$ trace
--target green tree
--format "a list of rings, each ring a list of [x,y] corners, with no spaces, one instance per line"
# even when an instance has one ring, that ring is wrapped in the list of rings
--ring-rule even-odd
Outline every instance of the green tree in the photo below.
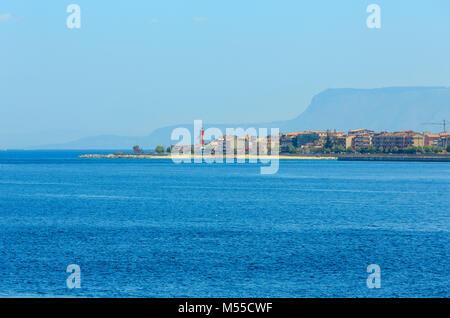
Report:
[[[436,154],[442,151],[443,149],[439,147],[432,147],[432,152]]]
[[[296,147],[300,147],[305,145],[308,143],[312,143],[320,139],[320,136],[318,134],[314,133],[311,133],[307,134],[300,134],[296,137],[295,141],[295,145]]]
[[[448,145],[447,146],[446,150],[449,154],[450,152],[450,144]]]
[[[167,153],[171,153],[172,149],[172,147],[170,146],[168,147],[167,147],[166,151]]]
[[[340,145],[334,145],[332,149],[333,153],[342,153],[346,151],[345,147]]]
[[[294,146],[290,145],[289,146],[288,152],[291,153],[295,153],[296,152],[296,148]]]
[[[327,133],[327,134],[324,146],[325,149],[331,149],[333,145],[333,142],[332,141],[329,133]]]
[[[404,152],[408,154],[412,154],[416,153],[416,147],[412,146],[407,146],[409,147],[404,148]]]
[[[163,153],[164,151],[164,147],[160,145],[156,147],[155,150],[157,153]]]
[[[365,154],[369,152],[369,149],[365,147],[361,147],[359,152],[363,154]]]
[[[140,154],[144,152],[143,151],[140,147],[141,146],[136,145],[134,147],[133,145],[133,150],[136,154]]]

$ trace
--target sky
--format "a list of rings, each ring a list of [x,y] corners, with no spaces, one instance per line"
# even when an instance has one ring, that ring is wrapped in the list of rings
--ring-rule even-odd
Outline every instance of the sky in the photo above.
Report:
[[[196,118],[208,123],[257,123],[291,119],[305,110],[314,95],[328,88],[370,88],[394,86],[450,86],[450,0],[419,1],[415,0],[349,0],[345,1],[325,0],[306,1],[290,0],[151,0],[107,1],[77,0],[65,1],[1,0],[0,5],[0,149],[16,148],[65,142],[88,136],[111,134],[127,136],[147,135],[154,129],[168,125],[192,123]],[[366,7],[374,3],[381,7],[381,29],[368,29]],[[81,9],[81,29],[68,29],[66,7],[77,3]]]

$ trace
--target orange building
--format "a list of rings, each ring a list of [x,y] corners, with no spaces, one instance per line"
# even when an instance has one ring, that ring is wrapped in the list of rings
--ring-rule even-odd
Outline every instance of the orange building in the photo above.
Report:
[[[355,130],[351,130],[347,133],[350,138],[351,146],[353,148],[359,147],[360,148],[367,148],[371,146],[372,144],[372,137],[374,136],[374,132],[370,130],[366,129],[357,129]]]
[[[424,134],[425,140],[425,144],[426,146],[437,147],[441,147],[446,148],[450,143],[450,133],[442,132],[444,133],[436,134],[426,133]]]
[[[423,147],[425,143],[424,142],[425,140],[424,135],[408,130],[408,131],[389,133],[387,132],[375,134],[373,137],[373,146],[377,148],[381,147],[384,149],[391,150],[394,148],[402,149],[406,148],[410,146]]]

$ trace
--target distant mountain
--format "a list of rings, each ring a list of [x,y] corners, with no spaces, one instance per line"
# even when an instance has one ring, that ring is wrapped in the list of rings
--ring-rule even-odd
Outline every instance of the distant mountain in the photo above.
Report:
[[[442,87],[392,87],[388,88],[368,89],[328,89],[314,96],[308,108],[296,118],[286,121],[266,123],[231,125],[222,124],[214,125],[204,123],[204,128],[217,127],[225,133],[225,127],[241,127],[245,129],[249,127],[266,128],[279,127],[281,132],[286,132],[310,130],[335,130],[346,131],[352,129],[365,128],[377,131],[399,131],[409,129],[419,131],[439,130],[439,127],[423,125],[427,122],[439,122],[445,119],[450,121],[450,88]],[[166,127],[157,129],[147,136],[127,137],[111,135],[88,137],[62,144],[33,147],[41,149],[128,149],[137,144],[146,149],[152,148],[159,144],[164,145],[174,144],[176,142],[170,140],[171,132],[178,127],[185,127],[193,132],[193,123]]]
[[[423,125],[426,122],[439,122],[445,119],[450,120],[450,88],[440,87],[393,87],[391,88],[367,89],[329,89],[315,96],[306,111],[296,118],[286,122],[283,126],[283,130],[335,129],[345,131],[352,129],[365,128],[378,131],[398,131],[410,129],[418,132],[437,128]]]

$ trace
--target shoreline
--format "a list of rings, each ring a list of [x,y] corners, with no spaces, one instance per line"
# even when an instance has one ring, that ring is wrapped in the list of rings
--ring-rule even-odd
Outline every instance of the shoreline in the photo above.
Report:
[[[403,162],[450,162],[450,154],[363,154],[346,154],[344,155],[339,155],[338,158],[339,161],[380,161]]]
[[[301,154],[295,155],[283,154],[278,156],[264,155],[250,155],[233,155],[231,159],[252,160],[326,160],[349,161],[373,161],[418,162],[450,162],[450,154],[363,154],[331,154],[327,155],[323,154]],[[105,159],[163,159],[184,160],[188,159],[192,160],[199,159],[208,159],[212,160],[221,158],[219,157],[208,155],[179,155],[172,157],[172,154],[123,154],[108,154],[104,155],[98,154],[87,154],[78,156],[78,158]],[[224,161],[227,159],[226,156],[222,156]]]
[[[171,154],[108,154],[106,155],[94,154],[79,155],[78,158],[108,159],[202,159],[216,159],[221,157],[202,155],[177,155],[172,158]],[[338,157],[335,155],[281,155],[277,156],[265,155],[233,155],[232,159],[259,160],[274,160],[278,159],[297,160],[338,160]],[[226,156],[223,156],[223,159],[226,160]]]

